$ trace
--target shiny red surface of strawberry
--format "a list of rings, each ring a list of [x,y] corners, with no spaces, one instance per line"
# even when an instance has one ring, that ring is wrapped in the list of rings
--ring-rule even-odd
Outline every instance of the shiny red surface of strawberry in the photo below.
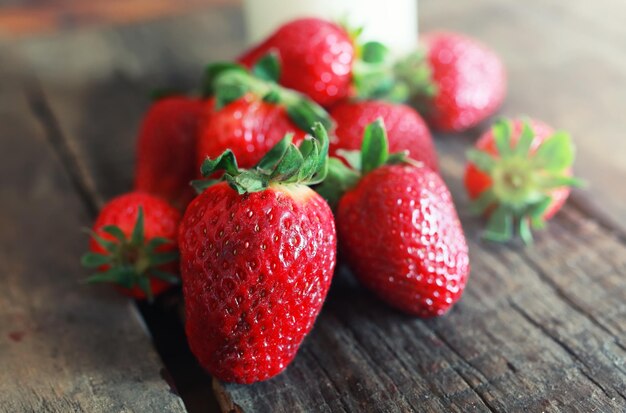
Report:
[[[366,287],[390,305],[407,313],[423,317],[437,316],[445,313],[462,295],[469,273],[468,247],[450,193],[438,174],[428,168],[404,165],[389,165],[380,167],[365,175],[356,186],[345,194],[339,203],[337,211],[337,227],[340,246],[356,276]]]
[[[272,50],[278,53],[282,68],[279,82],[286,87],[302,92],[321,105],[328,106],[350,94],[352,75],[352,66],[355,55],[353,43],[348,33],[336,24],[318,18],[305,18],[292,21],[282,26],[267,39],[244,54],[238,59],[242,64],[251,67],[262,57]]]
[[[178,96],[173,96],[158,100],[152,105],[144,117],[140,130],[137,147],[137,160],[135,174],[135,189],[162,197],[181,209],[185,208],[195,194],[189,182],[197,176],[196,164],[197,130],[203,105],[202,100]]]
[[[250,383],[270,378],[282,372],[293,359],[302,341],[311,329],[328,292],[336,261],[336,235],[332,211],[324,199],[307,186],[320,183],[326,175],[328,158],[328,137],[321,124],[315,124],[313,131],[315,138],[307,139],[298,148],[285,136],[253,169],[239,169],[232,151],[228,150],[218,157],[206,160],[202,168],[204,177],[214,176],[217,170],[223,170],[222,182],[204,181],[204,191],[189,206],[180,225],[179,236],[186,320],[186,332],[191,349],[201,365],[220,381]]]
[[[197,175],[198,168],[207,157],[217,157],[227,149],[231,149],[235,155],[240,166],[244,168],[252,167],[279,141],[288,133],[294,133],[294,143],[301,142],[306,133],[290,120],[283,106],[265,102],[249,94],[228,104],[217,111],[211,103],[206,105],[198,137],[198,143],[197,156],[194,169]]]
[[[434,97],[430,100],[426,111],[427,119],[435,127],[444,131],[462,131],[477,125],[495,113],[502,103],[506,92],[506,74],[502,62],[494,52],[478,42],[464,35],[446,32],[425,34],[422,39],[427,51],[432,76],[431,80],[437,88]]]
[[[400,152],[408,149],[410,158],[423,162],[427,166],[436,171],[438,171],[437,156],[430,132],[420,115],[414,110],[406,105],[389,103],[382,101],[359,101],[355,102],[345,102],[335,105],[330,112],[331,117],[336,121],[335,137],[331,138],[330,152],[331,156],[337,156],[337,150],[360,150],[363,137],[363,133],[367,125],[379,118],[383,120],[387,133],[390,152]]]

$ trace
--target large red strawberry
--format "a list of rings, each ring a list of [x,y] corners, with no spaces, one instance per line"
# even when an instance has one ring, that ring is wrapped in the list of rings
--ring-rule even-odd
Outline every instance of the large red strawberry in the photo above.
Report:
[[[362,45],[356,44],[357,33],[352,34],[334,23],[317,18],[300,18],[285,24],[264,41],[247,52],[238,59],[244,65],[251,68],[262,58],[271,52],[276,53],[280,61],[281,67],[279,82],[286,87],[302,92],[318,103],[326,107],[350,95],[371,96],[379,92],[381,88],[392,88],[386,73],[386,48],[377,42],[368,42]]]
[[[506,75],[504,66],[498,56],[491,50],[482,44],[471,38],[460,34],[445,32],[423,34],[422,41],[426,51],[425,60],[423,54],[417,54],[400,63],[396,68],[401,79],[407,80],[414,86],[419,86],[413,95],[428,121],[435,127],[444,131],[463,131],[477,125],[495,113],[502,103],[506,92]]]
[[[570,186],[580,185],[580,181],[572,177],[571,167],[574,160],[574,148],[569,135],[563,132],[555,132],[548,126],[540,121],[532,120],[526,122],[516,119],[511,121],[500,120],[476,142],[476,148],[467,153],[470,161],[465,172],[465,186],[476,210],[490,215],[485,237],[495,241],[508,241],[516,230],[526,243],[532,242],[530,227],[542,228],[545,220],[549,219],[562,207],[570,193]]]
[[[306,185],[320,182],[326,174],[328,142],[321,124],[314,133],[319,140],[306,139],[298,149],[287,137],[281,141],[251,170],[239,169],[232,152],[228,151],[203,165],[203,174],[210,177],[219,169],[224,171],[221,182],[209,181],[209,187],[190,204],[180,226],[179,239],[186,320],[186,331],[190,347],[202,366],[218,379],[229,382],[248,383],[267,379],[283,371],[294,357],[303,339],[311,329],[324,301],[331,281],[336,259],[336,236],[332,213],[327,203]]]
[[[177,269],[178,252],[176,246],[178,226],[180,219],[179,211],[162,199],[146,193],[131,192],[112,199],[103,207],[94,224],[90,244],[90,251],[82,257],[82,264],[89,268],[98,268],[98,272],[86,280],[91,283],[112,282],[120,292],[139,299],[151,298],[178,282]]]
[[[196,163],[197,131],[199,120],[203,107],[202,100],[180,96],[172,96],[160,99],[153,104],[145,115],[140,129],[137,147],[137,158],[134,189],[160,196],[183,210],[195,194],[189,182],[196,177]]]
[[[330,113],[336,124],[335,137],[331,138],[330,151],[331,156],[341,157],[336,151],[341,150],[357,150],[361,148],[364,131],[367,125],[379,118],[383,120],[387,133],[390,152],[398,152],[406,150],[411,158],[422,162],[427,166],[436,171],[438,170],[436,151],[428,128],[418,113],[407,105],[389,103],[382,101],[367,100],[365,101],[345,102],[335,105]]]
[[[274,61],[269,57],[261,63],[265,77],[253,76],[247,73],[242,67],[231,64],[217,64],[208,68],[207,85],[207,94],[215,95],[215,104],[207,104],[198,136],[197,165],[201,165],[207,157],[215,158],[229,148],[234,154],[242,168],[253,167],[269,150],[288,133],[292,133],[295,144],[301,142],[306,134],[311,132],[312,125],[318,120],[329,127],[331,123],[330,118],[323,109],[299,93],[281,87],[270,79]]]
[[[341,168],[348,184],[336,208],[336,220],[340,247],[356,277],[368,288],[391,306],[413,315],[428,317],[444,314],[462,295],[469,273],[468,247],[450,193],[439,175],[426,167],[398,154],[388,155],[385,133],[382,122],[377,121],[366,128],[361,156],[361,174],[348,170],[340,163],[333,163]],[[318,189],[325,197],[329,188],[325,183]]]

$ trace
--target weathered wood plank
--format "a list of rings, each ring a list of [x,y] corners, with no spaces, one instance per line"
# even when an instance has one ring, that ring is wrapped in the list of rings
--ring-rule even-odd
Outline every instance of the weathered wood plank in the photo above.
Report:
[[[79,228],[88,224],[87,212],[31,110],[22,67],[8,67],[17,60],[2,48],[3,64],[0,70],[0,185],[0,278],[3,287],[0,296],[0,412],[90,412],[133,411],[140,412],[185,411],[180,398],[173,393],[161,376],[161,364],[132,302],[116,295],[112,291],[88,288],[80,282],[85,273],[78,267],[78,257],[86,245],[86,236],[81,234]]]
[[[250,386],[213,384],[224,412],[240,407],[245,411],[488,411],[624,411],[626,404],[626,245],[621,234],[613,232],[572,201],[532,248],[524,249],[519,245],[495,246],[479,240],[480,220],[467,214],[467,202],[461,183],[463,152],[477,135],[475,131],[464,136],[437,136],[443,173],[455,196],[470,243],[472,274],[464,299],[446,317],[425,321],[406,317],[377,302],[346,273],[338,274],[317,325],[288,371],[275,379]],[[446,7],[440,2],[420,1],[423,29],[446,27],[469,33],[489,43],[502,54],[509,68],[511,87],[504,114],[526,113],[571,130],[579,146],[579,173],[592,183],[590,202],[615,221],[623,216],[624,193],[614,184],[625,176],[620,157],[618,112],[600,113],[585,108],[621,104],[626,95],[587,73],[601,74],[616,82],[625,82],[621,69],[626,58],[612,35],[623,30],[611,16],[607,27],[596,30],[604,44],[597,48],[589,35],[574,32],[585,11],[582,0],[570,9],[552,0],[544,16],[543,1],[521,3],[486,0]],[[128,188],[132,175],[134,133],[150,86],[163,81],[189,86],[197,77],[206,59],[233,56],[242,44],[240,31],[231,31],[226,37],[219,31],[241,22],[235,10],[222,9],[214,13],[136,27],[83,33],[80,39],[70,34],[22,44],[31,60],[38,68],[71,50],[83,57],[65,72],[39,70],[44,92],[65,139],[78,160],[80,174],[103,199]],[[615,66],[594,67],[593,62],[611,62]],[[602,95],[591,94],[592,88],[607,91]],[[615,0],[605,0],[607,5],[619,7]],[[102,54],[87,53],[96,47]],[[604,116],[611,121],[599,126]],[[79,85],[71,83],[81,75]]]

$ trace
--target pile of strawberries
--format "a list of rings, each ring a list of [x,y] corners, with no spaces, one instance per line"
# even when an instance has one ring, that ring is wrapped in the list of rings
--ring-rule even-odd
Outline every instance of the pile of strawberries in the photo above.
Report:
[[[440,131],[457,132],[475,127],[493,114],[503,102],[506,86],[504,66],[492,51],[468,37],[450,33],[424,35],[422,50],[393,63],[379,42],[358,43],[358,34],[326,21],[310,18],[291,21],[237,60],[208,66],[202,87],[202,98],[173,95],[156,101],[145,116],[139,136],[135,189],[106,203],[93,227],[90,251],[82,257],[83,265],[97,269],[90,282],[113,282],[120,291],[140,299],[151,299],[182,279],[188,343],[201,364],[219,380],[247,383],[268,379],[284,370],[313,326],[329,290],[337,260],[337,248],[355,276],[380,299],[399,310],[424,318],[444,314],[461,296],[469,275],[468,246],[449,191],[438,173],[437,155],[427,123]],[[576,180],[570,175],[574,149],[568,136],[537,121],[501,120],[479,140],[469,155],[465,184],[477,210],[489,217],[485,238],[505,242],[516,233],[530,243],[532,226],[539,227],[562,206]]]

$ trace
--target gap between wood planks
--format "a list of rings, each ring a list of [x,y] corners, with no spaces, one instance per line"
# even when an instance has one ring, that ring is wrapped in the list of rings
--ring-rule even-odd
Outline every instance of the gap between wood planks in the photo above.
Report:
[[[45,129],[49,143],[61,160],[73,184],[92,215],[94,217],[102,202],[89,173],[81,167],[76,154],[71,145],[71,141],[66,138],[40,87],[35,80],[26,91],[34,115]],[[186,345],[186,341],[178,319],[169,319],[168,325],[177,332],[171,342],[164,346],[161,339],[169,335],[158,332],[157,327],[169,314],[170,318],[175,311],[161,311],[155,306],[140,306],[139,307],[153,334],[157,349],[174,378],[175,384],[181,383],[188,371],[172,363],[174,357],[182,352],[188,356],[186,360],[187,368],[198,368]],[[623,347],[613,332],[568,296],[538,265],[535,260],[526,253],[519,254],[526,265],[540,277],[568,307],[580,314],[591,323],[613,338],[617,345]],[[527,312],[520,312],[520,305],[514,302],[510,306],[530,325],[540,329],[542,333],[555,342],[576,362],[582,374],[596,387],[610,398],[612,397],[609,391],[583,368],[588,368],[575,351],[562,343],[554,333],[545,328]],[[611,233],[624,245],[626,236],[611,225],[609,221],[592,213],[582,204],[579,196],[575,196],[571,206],[577,211]],[[222,408],[228,411],[239,409],[221,383],[214,381],[213,386]],[[493,411],[498,409],[489,404],[485,393],[480,390],[487,383],[474,384],[456,367],[455,372],[464,380],[470,390],[474,391],[489,410]],[[482,375],[481,370],[476,370],[455,348],[452,344],[444,340],[436,328],[423,324],[426,328],[442,342],[457,358]],[[207,388],[209,387],[208,378],[200,371],[195,378],[204,379]],[[625,396],[613,387],[612,390],[624,400]],[[494,255],[491,259],[501,259]],[[182,386],[178,389],[184,393]],[[187,405],[188,400],[182,397]]]
[[[216,401],[211,395],[210,380],[196,362],[188,347],[183,327],[176,308],[180,302],[176,297],[177,289],[158,298],[153,305],[136,301],[137,307],[150,332],[156,349],[166,368],[161,376],[183,400],[189,412],[203,411],[217,406]],[[93,181],[88,174],[83,171],[69,142],[65,137],[46,99],[37,79],[31,78],[25,85],[25,92],[33,115],[39,121],[45,132],[46,139],[61,162],[73,186],[92,219],[96,217],[104,201],[95,188]]]

